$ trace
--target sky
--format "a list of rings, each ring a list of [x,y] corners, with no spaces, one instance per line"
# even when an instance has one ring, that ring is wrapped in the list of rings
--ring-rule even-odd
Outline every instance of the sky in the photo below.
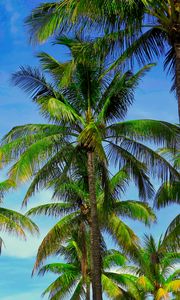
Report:
[[[45,51],[55,56],[61,60],[65,60],[68,54],[65,48],[58,46],[52,46],[50,42],[39,46],[33,46],[29,44],[27,29],[24,25],[24,19],[30,12],[32,8],[42,2],[38,0],[0,0],[0,96],[0,138],[14,126],[31,123],[39,123],[44,121],[38,113],[37,109],[28,97],[20,90],[12,85],[10,79],[12,73],[17,71],[20,66],[28,65],[33,66],[38,66],[38,61],[35,56],[38,51]],[[42,292],[55,277],[51,275],[43,277],[36,277],[31,278],[31,271],[33,267],[38,246],[43,237],[57,220],[42,217],[37,219],[32,219],[39,225],[41,233],[39,237],[33,236],[28,236],[27,241],[20,240],[15,237],[2,233],[5,244],[0,260],[0,300],[40,300]],[[127,118],[130,119],[140,119],[144,118],[164,120],[174,123],[178,122],[177,113],[177,104],[174,95],[169,93],[170,87],[170,80],[163,71],[162,59],[157,64],[145,77],[138,88],[135,96],[136,100],[134,104],[130,109]],[[137,222],[126,221],[130,225],[141,238],[144,232],[152,232],[158,238],[164,229],[177,214],[177,207],[175,205],[157,212],[158,220],[157,224],[153,224],[150,229]],[[16,191],[7,195],[2,205],[6,207],[20,211],[22,200],[28,185],[22,186]],[[51,197],[51,191],[42,191],[33,198],[28,205],[28,209],[36,205],[48,202]],[[137,199],[137,194],[133,186],[125,196],[128,199]],[[0,176],[0,180],[5,179],[5,172],[1,171]],[[111,247],[110,239],[107,246]],[[154,185],[159,185],[156,181]]]

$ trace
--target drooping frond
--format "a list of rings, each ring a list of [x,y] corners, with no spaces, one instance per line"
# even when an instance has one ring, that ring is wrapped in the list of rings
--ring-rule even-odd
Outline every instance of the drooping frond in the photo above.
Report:
[[[175,147],[177,144],[178,137],[179,131],[179,127],[177,126],[164,121],[143,119],[141,120],[133,120],[127,121],[120,123],[113,124],[109,126],[109,129],[116,137],[124,135],[141,141],[151,141],[156,144],[158,145],[163,144],[165,147],[169,145],[171,148],[173,144]]]
[[[122,216],[128,217],[132,219],[141,221],[148,225],[156,220],[156,216],[152,209],[148,204],[137,201],[127,200],[125,201],[118,201],[114,204],[115,206],[115,210],[117,215]]]
[[[77,267],[75,265],[66,263],[50,263],[52,264],[48,264],[44,266],[39,270],[38,275],[44,276],[47,272],[51,272],[55,274],[59,274],[67,272],[72,270],[73,271],[77,271]]]
[[[26,24],[28,24],[30,33],[31,41],[36,42],[38,41],[42,43],[52,35],[53,35],[56,30],[59,29],[59,31],[67,29],[69,30],[70,23],[66,21],[66,17],[64,16],[68,16],[66,10],[63,6],[58,3],[54,2],[55,3],[43,3],[35,9],[34,10],[31,15],[27,18],[26,19]]]
[[[61,95],[59,95],[58,99],[54,97],[42,97],[37,100],[37,102],[43,115],[50,120],[57,122],[68,122],[72,123],[76,121],[78,122],[84,123],[84,121],[83,120],[73,108],[70,104],[66,103],[66,99]]]
[[[1,203],[3,199],[5,194],[11,189],[16,187],[15,183],[11,180],[9,179],[6,180],[2,182],[0,182],[0,201]]]
[[[50,135],[61,133],[66,131],[66,127],[65,129],[64,127],[62,132],[62,127],[58,126],[60,125],[50,124],[29,124],[25,125],[17,126],[11,129],[2,139],[2,145],[11,143],[13,141],[23,137],[25,138],[27,136],[32,135],[36,135],[37,133],[38,138]]]
[[[56,94],[54,90],[52,85],[48,83],[47,82],[43,74],[36,68],[26,67],[21,67],[20,71],[17,72],[12,75],[12,81],[14,85],[18,86],[31,96],[34,100],[39,97],[43,97],[47,96],[56,97]]]
[[[25,237],[25,233],[26,231],[32,233],[30,234],[38,233],[38,229],[37,225],[33,222],[27,217],[15,211],[1,207],[0,210],[0,229],[6,231],[10,233],[14,233],[20,236]]]
[[[128,151],[114,143],[110,142],[107,148],[108,150],[108,157],[113,164],[114,164],[116,168],[118,164],[119,165],[119,169],[123,168],[125,165],[128,172],[128,173],[130,177],[138,188],[139,193],[139,197],[144,200],[152,198],[153,193],[154,191],[151,183],[146,173],[147,173],[147,169],[144,163],[142,163],[133,155]]]
[[[103,268],[105,269],[109,269],[114,266],[123,266],[125,264],[126,260],[125,256],[120,253],[119,251],[113,249],[111,250],[106,250],[108,251],[104,254],[103,259]]]
[[[168,249],[178,249],[180,245],[179,237],[180,227],[180,214],[178,214],[169,225],[165,233],[162,246],[163,246]]]
[[[108,277],[104,274],[102,274],[102,286],[104,291],[107,295],[108,297],[118,299],[123,299],[123,292],[119,286],[115,283]]]
[[[52,136],[45,137],[28,147],[28,149],[21,155],[19,159],[11,168],[9,172],[9,178],[15,182],[24,182],[29,179],[30,179],[32,175],[34,175],[43,164],[53,155],[55,150],[57,151],[58,150],[54,148],[54,144],[58,144],[56,145],[60,147],[60,141],[62,140],[60,135],[56,135],[51,137]]]
[[[27,216],[34,215],[44,215],[58,217],[62,215],[70,213],[74,211],[77,211],[77,206],[76,206],[71,203],[49,203],[51,204],[46,204],[35,207],[29,210],[26,214]]]
[[[41,189],[51,186],[52,181],[54,181],[55,185],[54,183],[55,189],[56,180],[58,179],[57,185],[58,184],[64,184],[64,179],[68,178],[67,177],[67,172],[69,171],[72,164],[74,160],[76,160],[77,155],[76,155],[79,151],[77,147],[73,147],[73,145],[68,143],[63,144],[65,145],[61,144],[62,145],[57,144],[57,148],[56,150],[57,152],[59,146],[61,147],[60,148],[58,152],[51,158],[49,156],[49,160],[39,169],[34,178],[27,191],[23,201],[23,205],[27,205],[29,198]]]
[[[60,242],[63,242],[71,233],[73,227],[77,226],[77,225],[79,221],[78,214],[79,213],[76,212],[69,214],[61,219],[48,233],[43,240],[38,250],[38,251],[34,268],[33,272],[37,270],[41,265],[44,260],[49,256],[52,255],[57,252],[59,248]]]
[[[105,223],[105,219],[101,224],[102,229],[108,232],[112,237],[117,244],[126,252],[131,252],[131,251],[138,243],[138,238],[132,230],[121,220],[114,214],[110,214],[108,218],[108,220],[106,216],[106,221]]]
[[[77,273],[77,270],[70,270],[68,271],[67,271],[60,276],[43,292],[42,296],[45,296],[48,292],[49,294],[49,299],[53,300],[62,299],[68,296],[70,296],[69,295],[73,289],[75,282],[79,279],[80,275],[81,274]]]
[[[178,280],[172,280],[171,282],[167,283],[166,288],[168,292],[180,292],[180,279],[176,279]]]
[[[178,181],[174,181],[170,182],[166,182],[161,185],[156,194],[155,201],[154,199],[154,204],[156,208],[166,207],[168,205],[172,203],[180,203],[180,185]]]

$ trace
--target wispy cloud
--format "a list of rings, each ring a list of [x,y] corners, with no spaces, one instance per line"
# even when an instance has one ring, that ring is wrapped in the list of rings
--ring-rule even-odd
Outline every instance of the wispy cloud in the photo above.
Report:
[[[1,3],[4,5],[5,10],[8,15],[9,19],[9,24],[10,32],[14,35],[16,35],[18,32],[19,31],[18,26],[17,24],[20,17],[20,16],[19,12],[18,12],[16,7],[14,6],[12,1],[10,0],[6,0]]]

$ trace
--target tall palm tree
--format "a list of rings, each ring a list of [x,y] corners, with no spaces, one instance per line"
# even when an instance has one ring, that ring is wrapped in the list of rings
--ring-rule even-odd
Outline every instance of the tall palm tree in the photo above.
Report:
[[[159,56],[166,52],[165,67],[169,66],[169,71],[172,72],[173,84],[172,89],[176,89],[177,93],[179,118],[180,116],[180,30],[180,5],[179,0],[157,0],[113,1],[106,1],[82,0],[78,1],[70,0],[65,0],[52,3],[41,4],[40,6],[34,9],[26,21],[29,27],[32,38],[38,42],[42,42],[52,35],[58,30],[61,32],[66,32],[71,29],[73,25],[77,29],[79,24],[87,24],[90,18],[90,24],[95,23],[106,29],[106,33],[113,30],[118,31],[125,27],[128,33],[128,37],[131,41],[140,37],[139,41],[136,41],[134,51],[138,57],[138,61],[144,61],[144,58],[148,60],[152,58],[153,54]],[[116,38],[120,39],[121,35],[116,32]],[[110,42],[115,43],[111,36]]]
[[[18,212],[2,207],[0,207],[0,230],[4,232],[6,232],[10,234],[15,234],[25,239],[26,239],[26,231],[31,233],[32,234],[38,233],[38,229],[37,225],[33,222],[26,216]],[[2,204],[2,197],[4,197],[4,195],[9,189],[13,184],[10,180],[6,180],[6,181],[0,183],[0,199]],[[0,253],[3,243],[3,241],[1,237],[0,240]]]
[[[136,272],[139,276],[137,282],[139,289],[148,294],[152,295],[154,300],[170,299],[170,294],[176,296],[180,295],[180,281],[179,277],[180,271],[179,269],[175,269],[177,262],[179,261],[180,255],[178,252],[171,252],[167,250],[166,245],[166,238],[161,237],[157,243],[151,235],[149,236],[145,235],[144,242],[144,247],[136,252],[134,256],[134,260],[137,268],[135,268]]]
[[[38,187],[42,177],[51,176],[57,171],[53,166],[58,163],[58,167],[62,174],[68,172],[69,166],[75,161],[77,152],[81,149],[87,154],[88,185],[90,198],[91,216],[91,236],[93,287],[94,299],[101,300],[101,269],[100,238],[96,203],[95,182],[95,173],[94,158],[98,159],[101,163],[103,171],[106,175],[108,160],[117,166],[122,167],[127,163],[129,167],[129,172],[134,178],[139,189],[141,198],[147,198],[152,196],[152,187],[141,189],[147,181],[142,172],[150,172],[154,175],[164,180],[168,180],[169,176],[176,179],[179,175],[176,171],[165,159],[141,142],[150,141],[166,146],[176,147],[178,136],[178,127],[163,121],[145,120],[139,120],[123,122],[118,122],[125,117],[128,108],[132,103],[134,98],[133,93],[140,79],[151,66],[146,66],[134,75],[129,70],[123,74],[117,70],[110,73],[106,72],[106,65],[108,58],[108,54],[96,56],[90,42],[86,42],[89,46],[89,60],[75,59],[83,43],[78,39],[69,39],[64,37],[58,40],[58,43],[68,46],[72,55],[72,60],[63,64],[44,52],[39,55],[42,66],[53,78],[52,83],[48,83],[44,75],[37,69],[23,68],[13,76],[14,83],[22,88],[32,96],[34,102],[38,104],[41,113],[55,124],[31,124],[14,128],[4,137],[0,150],[4,166],[10,161],[15,161],[9,172],[9,179],[17,185],[35,176],[36,182]]]

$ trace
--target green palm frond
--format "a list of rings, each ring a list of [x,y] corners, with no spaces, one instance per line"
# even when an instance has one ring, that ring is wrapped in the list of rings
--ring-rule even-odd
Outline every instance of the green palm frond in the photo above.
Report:
[[[45,215],[57,217],[62,215],[70,213],[74,211],[77,211],[77,207],[74,203],[74,207],[72,203],[49,203],[51,204],[46,204],[38,206],[35,207],[29,210],[26,214],[27,216],[34,215],[41,215],[39,214]]]
[[[42,97],[37,100],[37,102],[43,115],[47,117],[50,120],[58,122],[60,121],[67,122],[73,122],[78,121],[82,123],[84,123],[83,119],[79,116],[77,112],[68,104],[62,95],[59,95],[58,99],[53,97]]]
[[[74,286],[75,282],[75,280],[78,280],[80,276],[78,272],[77,274],[77,270],[74,271],[70,270],[71,271],[66,271],[66,273],[64,273],[55,280],[43,293],[42,296],[45,296],[48,292],[49,294],[49,299],[53,300],[60,299],[64,298],[65,296],[69,296]]]
[[[81,299],[80,297],[84,298],[86,296],[85,291],[83,287],[83,281],[82,279],[80,280],[79,281],[74,291],[72,296],[71,296],[70,300],[77,300]]]
[[[36,42],[37,40],[43,42],[52,35],[55,31],[61,27],[60,31],[65,28],[69,30],[69,22],[67,23],[64,18],[67,13],[63,6],[59,5],[59,3],[46,3],[41,5],[34,10],[32,15],[31,15],[26,19],[26,23],[31,27],[30,30],[31,40]]]
[[[121,266],[125,265],[126,259],[127,258],[118,251],[113,249],[111,250],[106,250],[108,251],[104,254],[103,259],[103,268],[105,269],[109,269],[114,266]]]
[[[144,163],[141,162],[133,155],[128,151],[114,143],[110,142],[108,146],[108,157],[111,163],[112,162],[116,168],[118,164],[119,165],[119,169],[124,168],[122,167],[126,166],[129,175],[132,179],[137,187],[138,187],[139,195],[140,199],[148,199],[152,198],[154,191],[151,183],[147,174],[147,169]]]
[[[76,271],[78,272],[77,266],[76,268],[75,265],[71,264],[63,263],[50,263],[52,264],[48,264],[44,266],[39,270],[38,275],[44,276],[47,272],[50,272],[55,274],[59,274],[71,271]]]
[[[178,249],[180,245],[179,239],[180,223],[180,214],[178,214],[169,225],[165,233],[163,241],[163,245],[161,245],[168,248],[166,249]]]
[[[104,291],[107,295],[108,297],[116,299],[123,299],[123,291],[116,285],[118,284],[116,284],[108,277],[104,274],[102,274],[102,286]]]
[[[13,128],[3,137],[1,145],[2,144],[8,144],[15,140],[16,140],[19,138],[26,137],[30,135],[38,135],[38,138],[51,135],[58,134],[58,133],[63,132],[67,129],[63,127],[63,131],[62,131],[62,127],[58,126],[60,125],[52,124],[29,124],[25,125],[17,126]]]
[[[38,250],[38,251],[34,268],[33,272],[37,270],[41,265],[42,263],[48,256],[52,255],[57,252],[59,248],[60,242],[63,242],[67,237],[71,235],[72,229],[77,225],[80,220],[77,211],[73,213],[69,214],[61,219],[48,233],[43,240]]]
[[[6,180],[2,182],[0,182],[0,202],[2,202],[2,198],[3,200],[5,194],[8,192],[9,192],[9,190],[16,187],[15,183],[11,180],[9,179]]]
[[[41,63],[41,65],[44,71],[46,71],[51,74],[56,82],[57,80],[58,86],[63,87],[68,87],[70,84],[72,80],[73,75],[76,69],[76,64],[74,60],[69,61],[71,62],[66,62],[62,63],[50,55],[44,52],[40,52],[42,53],[38,53],[37,57],[38,57]]]
[[[169,277],[168,276],[167,282],[170,282],[172,280],[178,279],[180,275],[180,269],[175,270]]]
[[[47,82],[43,74],[36,68],[26,67],[21,67],[20,71],[17,72],[12,75],[12,80],[14,84],[14,85],[18,86],[24,90],[26,92],[34,99],[38,97],[43,97],[47,96],[56,97],[56,95],[52,85],[48,83]]]
[[[140,201],[127,200],[125,201],[116,202],[114,205],[115,205],[115,210],[117,215],[129,217],[132,219],[141,221],[142,222],[149,225],[152,222],[156,221],[156,216],[152,209],[148,204],[140,202]]]
[[[169,145],[169,146],[176,145],[178,139],[179,129],[178,127],[174,125],[164,121],[145,119],[143,120],[136,120],[126,121],[121,123],[117,123],[113,125],[110,125],[108,128],[112,133],[116,137],[124,135],[128,136],[129,138],[133,138],[142,141],[151,141],[157,145],[162,143],[165,147]]]
[[[0,226],[1,230],[4,230],[10,233],[14,233],[21,236],[25,238],[25,231],[29,232],[32,234],[36,233],[36,235],[39,231],[37,225],[27,217],[15,211],[1,207],[0,210]]]
[[[114,283],[119,286],[119,290],[120,288],[122,292],[123,291],[122,295],[122,299],[135,299],[139,300],[141,299],[140,296],[138,289],[136,286],[136,276],[130,274],[115,272],[104,272],[105,277],[106,276]]]
[[[155,201],[154,199],[154,204],[156,208],[166,207],[168,205],[172,203],[180,203],[180,186],[178,181],[174,182],[166,182],[161,185],[156,194]]]
[[[131,252],[134,247],[135,246],[136,246],[139,240],[138,238],[132,230],[121,220],[114,214],[111,214],[105,224],[105,219],[104,221],[104,225],[102,222],[102,228],[110,234],[118,245],[126,252]]]
[[[43,163],[47,161],[47,159],[53,155],[55,150],[54,148],[54,144],[59,144],[61,139],[61,135],[54,135],[56,136],[49,137],[49,136],[42,139],[33,144],[21,155],[19,160],[12,166],[9,172],[9,177],[15,182],[24,182],[29,179],[30,179],[33,174],[38,170]]]

